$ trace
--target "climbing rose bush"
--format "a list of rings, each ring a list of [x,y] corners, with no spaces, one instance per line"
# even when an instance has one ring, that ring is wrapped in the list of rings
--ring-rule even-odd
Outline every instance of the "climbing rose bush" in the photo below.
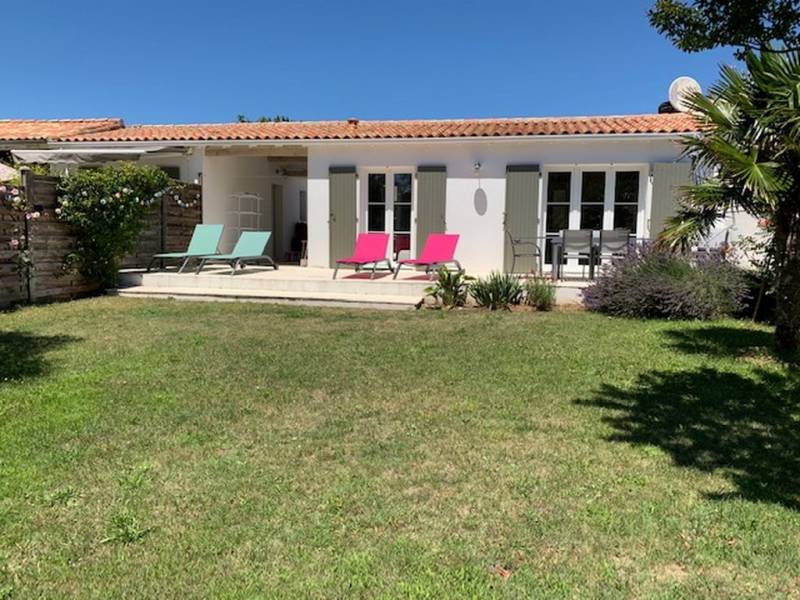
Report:
[[[32,221],[41,218],[41,212],[31,208],[18,188],[13,185],[0,185],[0,201],[10,208],[16,215],[14,224],[10,230],[10,238],[8,242],[8,248],[13,252],[14,268],[23,283],[31,279],[34,268],[33,255],[31,251],[30,229],[27,225]]]
[[[15,185],[0,185],[0,201],[8,205],[12,209],[18,211],[23,211],[26,207],[24,199],[20,193],[20,191]]]
[[[98,282],[107,287],[115,286],[120,265],[123,258],[133,250],[144,225],[146,215],[154,204],[161,201],[164,196],[172,192],[173,181],[158,167],[127,162],[107,164],[97,169],[80,170],[62,179],[59,186],[59,206],[54,210],[57,216],[72,227],[77,240],[75,251],[68,255],[66,261],[68,268],[77,270],[90,279]]]

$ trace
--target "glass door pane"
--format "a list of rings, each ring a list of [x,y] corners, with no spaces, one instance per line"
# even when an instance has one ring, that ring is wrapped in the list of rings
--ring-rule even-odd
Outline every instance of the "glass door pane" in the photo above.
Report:
[[[411,242],[412,185],[412,175],[409,173],[395,173],[394,178],[393,213],[393,253],[396,258],[400,252],[410,252]]]
[[[605,191],[605,172],[591,172],[586,171],[582,173],[580,229],[602,230],[603,226]]]
[[[383,173],[369,173],[368,178],[367,219],[367,232],[384,232],[386,228],[386,175]]]
[[[545,227],[545,262],[550,264],[552,250],[550,240],[560,235],[560,231],[569,228],[569,219],[571,195],[571,171],[563,172],[549,172],[548,177],[548,182]]]
[[[637,171],[629,171],[625,172],[617,172],[615,179],[614,206],[614,229],[620,228],[629,230],[634,238],[637,232],[637,221],[639,197],[639,181],[640,173]]]

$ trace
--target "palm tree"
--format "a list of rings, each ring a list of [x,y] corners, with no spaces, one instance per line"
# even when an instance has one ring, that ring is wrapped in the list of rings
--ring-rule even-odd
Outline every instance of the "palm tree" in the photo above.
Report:
[[[720,81],[711,88],[708,95],[695,94],[687,101],[703,126],[701,134],[685,140],[687,154],[692,158],[697,173],[712,173],[705,181],[684,188],[683,207],[661,235],[660,242],[674,248],[685,246],[709,233],[715,222],[731,209],[743,210],[768,224],[770,231],[776,283],[776,340],[779,349],[794,356],[800,345],[800,52],[779,53],[767,50],[760,53],[747,51],[744,57],[746,73],[727,66],[722,67]]]

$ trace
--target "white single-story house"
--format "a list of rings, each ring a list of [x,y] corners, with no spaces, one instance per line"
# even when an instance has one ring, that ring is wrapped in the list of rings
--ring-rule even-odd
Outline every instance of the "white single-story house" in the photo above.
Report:
[[[563,229],[627,229],[638,239],[654,238],[674,211],[677,187],[690,181],[691,167],[682,157],[681,138],[698,133],[698,122],[685,112],[618,116],[386,121],[347,120],[343,121],[124,126],[50,139],[47,144],[48,160],[65,164],[124,158],[160,165],[181,180],[203,182],[203,222],[226,225],[222,251],[229,249],[244,229],[273,230],[270,252],[280,261],[286,254],[297,223],[307,224],[307,264],[312,267],[330,267],[335,259],[349,255],[358,232],[384,231],[392,236],[392,257],[415,257],[429,232],[445,231],[461,234],[456,256],[469,272],[480,274],[508,268],[510,260],[506,231],[518,237],[539,238],[542,247]],[[752,231],[752,223],[738,223],[732,216],[709,244]]]

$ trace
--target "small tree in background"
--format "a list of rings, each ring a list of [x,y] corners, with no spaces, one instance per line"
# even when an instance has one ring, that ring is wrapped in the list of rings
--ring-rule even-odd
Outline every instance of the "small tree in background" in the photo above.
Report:
[[[658,32],[664,35],[678,48],[687,52],[696,52],[723,46],[738,47],[737,57],[742,58],[746,49],[761,50],[768,48],[779,48],[784,51],[800,50],[800,3],[796,0],[658,0],[649,12],[650,23]]]
[[[95,170],[80,170],[62,180],[59,187],[59,207],[55,210],[60,219],[71,225],[77,239],[75,251],[67,255],[67,266],[78,271],[88,278],[108,287],[115,286],[122,259],[133,250],[144,225],[144,219],[151,206],[170,192],[171,180],[161,169],[155,166],[126,162],[107,165]]]
[[[241,123],[260,122],[258,123],[275,122],[290,122],[291,120],[289,117],[281,114],[278,114],[273,117],[267,117],[262,115],[256,119],[249,119],[245,114],[238,114],[237,117],[237,122]]]

